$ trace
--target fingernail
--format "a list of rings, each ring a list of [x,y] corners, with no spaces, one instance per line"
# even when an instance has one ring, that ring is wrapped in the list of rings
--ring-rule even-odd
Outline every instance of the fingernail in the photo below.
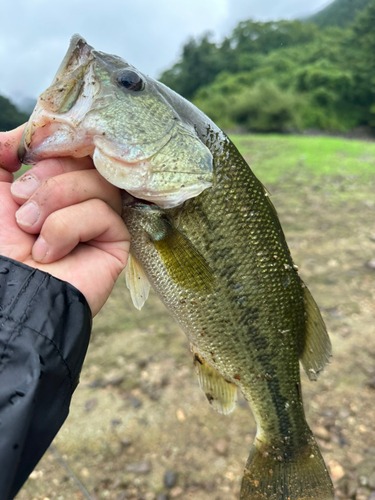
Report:
[[[27,175],[21,177],[14,182],[11,187],[11,191],[13,195],[22,198],[26,199],[30,197],[38,188],[40,184],[35,176],[31,175]]]
[[[47,256],[49,248],[46,242],[42,236],[41,237],[40,235],[34,244],[32,250],[32,255],[34,259],[35,260],[40,262],[41,261]]]
[[[38,206],[33,202],[29,202],[22,206],[16,213],[16,219],[18,224],[29,227],[33,225],[38,221],[40,214]]]

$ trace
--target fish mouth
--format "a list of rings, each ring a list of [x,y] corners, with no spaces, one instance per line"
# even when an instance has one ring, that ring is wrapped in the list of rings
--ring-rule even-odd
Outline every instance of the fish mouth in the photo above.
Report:
[[[87,139],[83,133],[77,134],[76,129],[92,107],[93,99],[101,86],[95,81],[93,64],[94,58],[92,53],[93,49],[80,35],[74,35],[71,40],[69,48],[56,74],[50,87],[39,96],[36,106],[24,130],[18,152],[19,160],[27,164],[34,164],[40,160],[54,156],[72,156],[71,152],[67,152],[66,144],[71,145],[71,150],[77,148],[77,157],[87,156],[92,153],[93,147],[89,148]]]

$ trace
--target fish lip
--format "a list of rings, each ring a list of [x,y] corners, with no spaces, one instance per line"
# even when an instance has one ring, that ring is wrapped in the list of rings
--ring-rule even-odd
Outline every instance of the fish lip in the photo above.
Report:
[[[40,116],[42,119],[39,124],[31,120],[26,124],[17,153],[20,161],[27,165],[33,165],[42,160],[53,157],[59,156],[63,156],[63,154],[51,154],[51,152],[43,152],[41,149],[52,135],[44,137],[38,145],[32,144],[33,137],[38,129],[47,126],[55,126],[66,133],[75,133],[73,125],[67,120],[62,118],[57,120],[56,117],[48,117],[47,113],[44,114]],[[32,145],[32,149],[30,150],[31,145]]]

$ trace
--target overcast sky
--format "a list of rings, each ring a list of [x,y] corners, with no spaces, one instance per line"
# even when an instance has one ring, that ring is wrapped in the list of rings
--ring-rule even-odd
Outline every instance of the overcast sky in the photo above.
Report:
[[[49,85],[66,51],[72,34],[79,33],[98,50],[119,55],[147,74],[156,77],[178,59],[183,45],[189,37],[211,31],[219,38],[226,34],[241,20],[252,18],[256,20],[289,19],[310,14],[329,4],[330,0],[235,0],[66,0],[59,1],[43,0],[14,0],[2,3],[0,14],[0,93],[16,100],[23,96],[36,97]]]

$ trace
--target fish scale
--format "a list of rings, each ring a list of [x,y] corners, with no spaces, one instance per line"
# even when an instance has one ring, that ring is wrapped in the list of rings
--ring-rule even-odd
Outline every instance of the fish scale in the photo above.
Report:
[[[235,408],[237,389],[241,390],[250,405],[257,423],[257,433],[245,467],[240,496],[240,500],[333,500],[333,487],[323,459],[306,421],[302,403],[299,360],[311,380],[315,380],[331,357],[331,346],[320,312],[294,265],[275,209],[266,190],[226,135],[198,109],[162,84],[143,74],[121,58],[96,51],[76,34],[52,84],[40,97],[25,129],[19,155],[29,164],[54,156],[91,156],[98,171],[109,181],[124,190],[123,218],[131,235],[131,251],[126,271],[127,283],[136,307],[140,308],[147,298],[150,283],[189,337],[199,383],[208,401],[215,410],[227,414]]]

